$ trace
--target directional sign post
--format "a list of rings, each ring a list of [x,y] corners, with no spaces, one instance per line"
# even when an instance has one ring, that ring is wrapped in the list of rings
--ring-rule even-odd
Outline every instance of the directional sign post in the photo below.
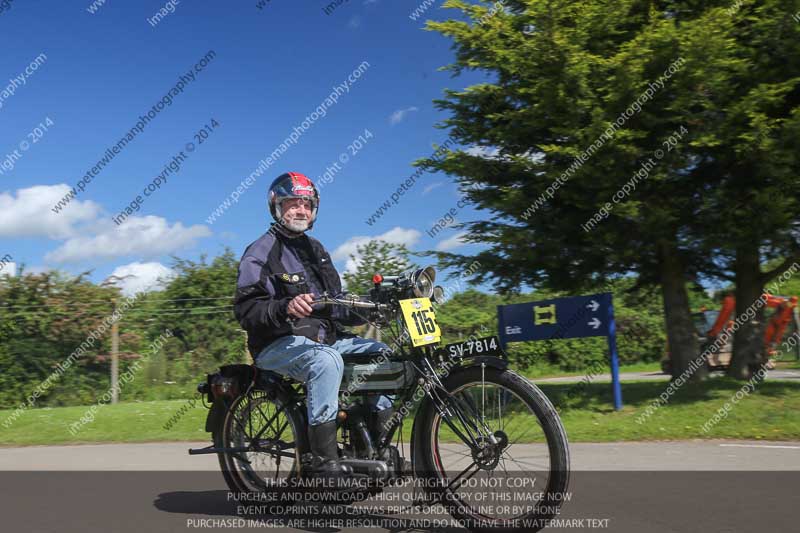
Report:
[[[609,347],[615,410],[622,409],[622,398],[619,377],[619,363],[616,343],[614,313],[611,292],[593,295],[561,298],[526,303],[498,306],[499,337],[504,350],[508,342],[545,340],[603,336],[607,337]]]

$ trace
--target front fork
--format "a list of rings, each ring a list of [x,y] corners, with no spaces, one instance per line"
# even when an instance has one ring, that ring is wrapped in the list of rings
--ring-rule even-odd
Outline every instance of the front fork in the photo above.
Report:
[[[497,437],[485,423],[484,418],[470,398],[463,396],[459,398],[448,391],[432,368],[428,359],[423,359],[423,366],[427,367],[428,372],[420,372],[421,377],[418,384],[409,396],[420,399],[419,389],[424,390],[424,394],[431,403],[447,426],[452,430],[454,434],[466,444],[474,454],[480,453],[487,442],[493,445],[499,445]],[[420,418],[416,416],[412,435],[412,442],[416,442],[415,436],[418,431],[425,431],[417,426],[417,422]],[[485,376],[485,363],[480,363],[483,368],[482,376]],[[485,382],[482,378],[482,389],[485,389]],[[412,461],[414,458],[414,448],[412,444]],[[457,427],[456,422],[460,424],[461,428]],[[421,406],[416,414],[419,415]]]
[[[433,399],[433,403],[445,424],[470,448],[473,453],[477,453],[483,448],[482,441],[497,445],[498,441],[494,434],[479,417],[471,401],[463,401],[444,390],[446,397]],[[455,419],[461,424],[461,429],[455,423]]]

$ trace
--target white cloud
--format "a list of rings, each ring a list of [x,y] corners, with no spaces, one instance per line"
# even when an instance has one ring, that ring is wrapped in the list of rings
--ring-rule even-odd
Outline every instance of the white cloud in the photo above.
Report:
[[[499,148],[490,148],[482,146],[473,146],[464,150],[464,152],[470,155],[490,159],[495,158],[499,152]]]
[[[24,273],[27,275],[41,275],[52,270],[48,267],[40,265],[34,266],[26,267]]]
[[[380,235],[372,236],[355,236],[350,238],[344,243],[335,249],[331,255],[334,261],[346,261],[344,270],[347,272],[353,272],[356,270],[358,258],[357,251],[357,246],[362,246],[373,240],[382,240],[389,243],[396,244],[403,244],[410,247],[417,243],[422,235],[420,231],[413,229],[396,227]],[[355,254],[356,258],[355,262],[350,256]]]
[[[108,259],[132,255],[148,258],[170,253],[193,245],[197,239],[211,235],[211,231],[206,226],[200,225],[185,227],[179,222],[171,225],[162,217],[152,216],[139,217],[133,216],[119,226],[109,222],[102,225],[95,236],[69,238],[62,246],[45,255],[45,260],[65,263],[93,259]]]
[[[75,224],[94,220],[101,211],[100,206],[92,201],[82,201],[75,199],[59,213],[53,212],[51,208],[69,192],[71,188],[65,184],[43,185],[17,190],[16,194],[8,192],[0,193],[0,237],[48,237],[54,239],[67,238],[76,235]]]
[[[441,251],[448,251],[459,247],[467,244],[464,240],[464,238],[467,234],[467,232],[459,232],[451,237],[441,241],[436,245],[436,250]]]
[[[394,111],[390,116],[389,119],[390,124],[395,125],[403,121],[410,112],[414,112],[418,111],[418,107],[412,106],[407,108]]]
[[[145,263],[135,262],[129,264],[120,266],[115,269],[109,277],[113,277],[122,278],[113,281],[113,284],[121,288],[124,295],[129,296],[144,291],[144,292],[162,290],[165,283],[174,278],[176,274],[173,270],[158,262],[151,262]]]
[[[435,182],[425,187],[422,192],[422,195],[426,195],[433,190],[443,185],[445,183],[443,182]]]
[[[0,276],[4,276],[6,275],[12,277],[16,276],[16,263],[12,262],[8,262],[4,263],[2,262],[2,258],[0,258]]]

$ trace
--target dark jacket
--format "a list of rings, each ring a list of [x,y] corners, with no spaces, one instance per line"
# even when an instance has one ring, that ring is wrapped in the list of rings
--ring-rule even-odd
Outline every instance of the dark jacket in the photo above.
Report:
[[[300,294],[309,293],[319,296],[324,292],[333,297],[342,295],[341,279],[328,253],[319,241],[304,234],[296,237],[289,237],[274,223],[265,234],[247,247],[239,264],[237,286],[234,304],[234,314],[241,325],[248,333],[248,347],[254,358],[265,346],[279,337],[289,335],[300,335],[325,344],[332,344],[339,334],[347,333],[343,326],[364,323],[356,316],[352,316],[343,308],[327,308],[315,312],[312,318],[290,319],[287,312],[288,301]]]

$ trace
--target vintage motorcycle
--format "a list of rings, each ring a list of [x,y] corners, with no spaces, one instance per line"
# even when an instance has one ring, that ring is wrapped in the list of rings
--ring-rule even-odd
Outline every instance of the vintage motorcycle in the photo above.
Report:
[[[435,269],[429,267],[394,276],[375,275],[369,297],[318,298],[311,307],[344,306],[392,335],[391,351],[344,356],[345,370],[340,392],[340,409],[337,419],[342,463],[350,465],[356,475],[371,481],[366,497],[385,485],[419,482],[423,496],[412,505],[429,506],[440,504],[461,524],[474,531],[534,531],[546,526],[546,521],[559,513],[569,481],[569,454],[566,434],[555,408],[537,386],[508,368],[508,361],[497,337],[470,338],[462,342],[439,347],[440,335],[433,304],[444,300],[444,289],[434,285]],[[213,445],[188,451],[192,454],[217,454],[226,483],[234,493],[255,493],[282,489],[290,481],[306,478],[310,453],[307,435],[306,392],[302,383],[249,365],[223,366],[197,387],[210,404],[205,430],[211,433]],[[368,396],[385,394],[394,399],[394,416],[386,422],[376,443],[368,430],[371,413],[365,406]],[[404,446],[403,421],[413,415],[409,447]],[[495,498],[496,505],[486,505],[487,492]],[[410,447],[410,462],[405,457]]]

